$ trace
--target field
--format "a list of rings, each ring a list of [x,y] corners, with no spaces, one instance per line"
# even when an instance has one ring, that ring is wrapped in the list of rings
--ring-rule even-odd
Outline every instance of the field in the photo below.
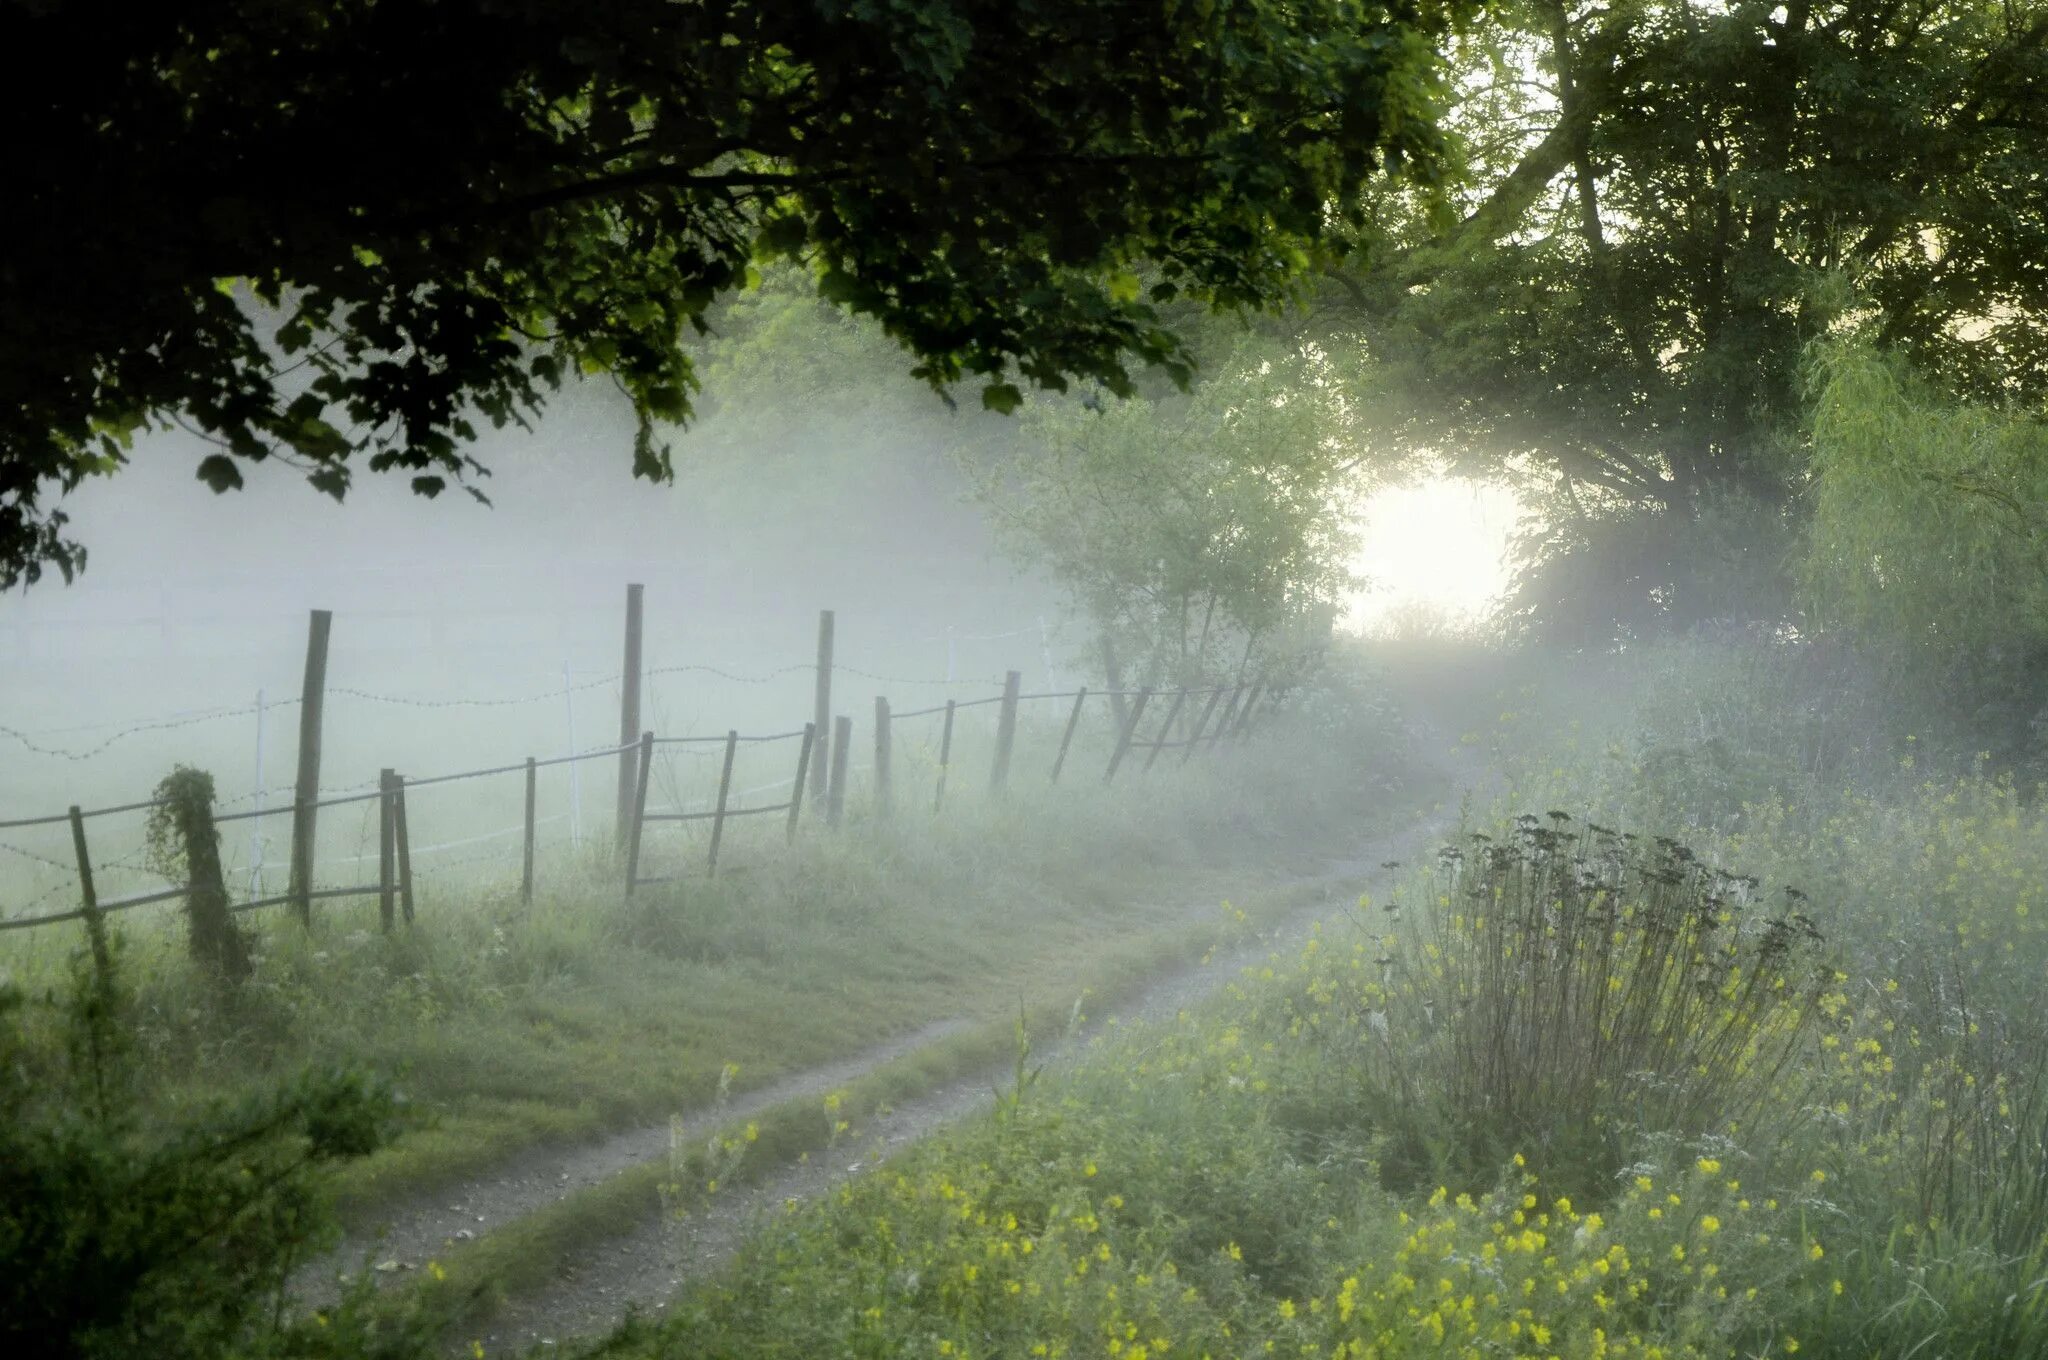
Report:
[[[1037,1075],[1026,1052],[995,1110],[764,1226],[726,1275],[597,1349],[605,1355],[1357,1356],[2016,1356],[2048,1353],[2048,1104],[2037,999],[2048,818],[2009,781],[1926,769],[1906,733],[1868,732],[1856,792],[1780,767],[1707,715],[1726,664],[1683,654],[1690,745],[1757,781],[1750,798],[1718,802],[1692,826],[1654,820],[1705,793],[1660,726],[1668,688],[1613,702],[1618,675],[1579,673],[1577,691],[1472,680],[1465,743],[1492,750],[1507,784],[1437,859],[1388,897],[1332,917],[1304,949],[1249,972],[1224,1000],[1170,1023],[1106,1037],[1080,1067]]]

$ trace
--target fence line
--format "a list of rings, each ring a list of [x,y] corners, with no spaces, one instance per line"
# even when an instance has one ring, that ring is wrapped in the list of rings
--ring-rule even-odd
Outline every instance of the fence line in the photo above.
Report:
[[[666,880],[638,875],[645,826],[654,822],[712,822],[707,870],[715,875],[721,834],[727,818],[786,813],[788,837],[795,836],[808,782],[828,825],[840,824],[849,772],[871,771],[876,820],[888,818],[893,801],[894,722],[945,715],[932,811],[942,808],[953,749],[954,718],[961,709],[1000,705],[988,788],[999,797],[1007,787],[1019,706],[1024,702],[1071,701],[1050,778],[1057,784],[1088,698],[1111,699],[1119,712],[1105,783],[1111,783],[1129,752],[1144,748],[1148,771],[1167,749],[1182,749],[1184,763],[1199,746],[1242,736],[1264,684],[1178,689],[1156,734],[1139,735],[1148,701],[1160,691],[1080,688],[1019,693],[1019,672],[1007,672],[1001,693],[893,713],[885,698],[876,698],[876,760],[855,767],[850,759],[851,719],[835,715],[829,742],[821,724],[761,734],[641,736],[581,752],[414,778],[386,770],[376,783],[318,792],[316,767],[309,780],[306,741],[317,755],[319,705],[326,695],[429,709],[505,707],[558,700],[580,692],[618,685],[626,714],[634,715],[640,681],[665,674],[705,673],[740,683],[760,683],[806,671],[818,674],[821,697],[833,670],[893,685],[960,687],[976,682],[893,677],[833,663],[828,646],[817,663],[796,663],[756,677],[698,664],[639,669],[629,653],[630,686],[625,672],[573,684],[565,664],[562,685],[529,696],[499,699],[424,699],[346,687],[327,689],[309,657],[306,694],[300,698],[201,711],[123,728],[95,747],[73,752],[41,747],[18,730],[0,725],[0,732],[40,752],[81,761],[138,732],[169,729],[301,705],[301,780],[289,789],[260,788],[217,806],[258,800],[256,808],[212,812],[213,824],[294,816],[291,890],[229,905],[235,913],[290,903],[301,911],[312,901],[378,895],[389,931],[395,902],[402,901],[407,923],[413,919],[412,859],[524,834],[522,900],[533,900],[533,851],[537,828],[567,820],[580,824],[572,778],[572,811],[543,818],[536,816],[533,779],[538,768],[614,758],[621,760],[620,849],[626,857],[624,890]],[[526,775],[526,811],[522,822],[430,845],[410,846],[405,805],[406,790],[513,774]],[[0,918],[0,931],[36,927],[185,898],[194,888],[175,884],[104,903],[94,902],[83,826],[87,820],[158,807],[162,800],[151,798],[106,807],[0,821],[0,830],[72,824],[77,866],[3,842],[0,850],[62,872],[70,878],[32,900],[32,906],[76,886],[87,900],[78,910]],[[724,749],[716,800],[648,809],[648,779],[656,746],[697,758],[716,759]],[[309,846],[314,810],[365,804],[358,853],[315,859]],[[794,775],[734,790],[732,780],[736,750],[802,739]],[[313,889],[312,869],[321,865],[360,864],[375,854],[380,862],[376,885]],[[1188,699],[1207,700],[1186,736],[1174,736]],[[743,806],[752,797],[788,788],[789,797],[773,804]],[[379,805],[378,844],[369,849],[371,803]],[[1231,700],[1213,731],[1208,721],[1227,691]],[[268,794],[315,792],[262,806]],[[315,610],[316,637],[331,616]],[[252,865],[250,888],[260,892],[261,881]],[[139,867],[114,860],[104,870]],[[1126,720],[1121,700],[1136,697]]]

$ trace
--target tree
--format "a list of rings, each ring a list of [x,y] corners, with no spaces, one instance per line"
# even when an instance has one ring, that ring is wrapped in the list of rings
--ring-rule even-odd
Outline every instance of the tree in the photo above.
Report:
[[[1815,466],[1813,530],[1803,572],[1814,623],[1862,645],[1880,659],[1882,671],[1939,698],[1933,707],[1974,714],[1984,735],[2039,747],[2040,733],[2028,731],[2048,694],[2040,676],[2048,651],[2048,417],[2042,410],[1946,401],[1900,359],[1854,341],[1819,351],[1811,370]]]
[[[1133,398],[1114,405],[1048,397],[1032,403],[1006,458],[977,449],[968,464],[982,472],[982,504],[1022,552],[1068,588],[1097,629],[1122,641],[1122,654],[1157,684],[1239,676],[1256,651],[1275,665],[1336,608],[1352,586],[1356,513],[1368,467],[1355,453],[1352,406],[1331,357],[1317,348],[1244,336],[1207,378],[1185,393]]]
[[[1446,122],[1467,151],[1463,212],[1431,214],[1385,185],[1367,216],[1388,228],[1361,268],[1341,269],[1337,325],[1362,328],[1394,392],[1408,391],[1406,437],[1453,453],[1470,469],[1519,478],[1552,527],[1535,545],[1525,602],[1541,610],[1566,576],[1596,591],[1613,627],[1683,624],[1743,605],[1719,586],[1731,550],[1765,568],[1744,589],[1776,584],[1765,609],[1790,597],[1788,518],[1797,519],[1806,464],[1799,372],[1807,345],[1854,321],[1952,398],[2035,400],[2048,390],[2048,152],[2048,7],[1991,0],[1684,0],[1515,0],[1496,8],[1453,60],[1458,94]]]
[[[611,374],[639,413],[634,472],[665,479],[671,455],[653,427],[688,418],[698,378],[683,340],[761,258],[802,258],[829,301],[878,319],[934,388],[979,379],[986,406],[1013,408],[1023,382],[1058,389],[1075,377],[1128,393],[1132,360],[1185,379],[1188,353],[1156,309],[1176,296],[1222,310],[1263,306],[1290,294],[1317,252],[1342,246],[1374,171],[1435,166],[1436,37],[1465,0],[1282,0],[1077,6],[1048,0],[906,0],[902,3],[393,0],[217,0],[171,7],[13,2],[0,8],[10,232],[0,259],[0,588],[83,561],[51,496],[119,469],[136,430],[177,420],[219,445],[198,474],[220,491],[239,485],[245,464],[278,457],[338,498],[357,464],[406,474],[425,496],[485,473],[463,446],[479,425],[531,420],[567,372]]]

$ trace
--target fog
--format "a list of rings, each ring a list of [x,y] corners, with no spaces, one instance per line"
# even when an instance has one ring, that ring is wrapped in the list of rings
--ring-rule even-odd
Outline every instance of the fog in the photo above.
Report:
[[[645,586],[643,724],[667,736],[788,731],[809,720],[819,610],[836,611],[837,710],[861,717],[877,692],[898,704],[986,696],[1015,668],[1029,690],[1064,685],[1082,653],[1057,592],[1002,555],[938,441],[964,421],[906,379],[899,393],[822,403],[728,437],[719,414],[676,436],[676,481],[658,486],[631,477],[632,415],[608,387],[572,385],[533,431],[490,434],[476,447],[489,507],[454,489],[431,501],[412,494],[401,477],[361,473],[342,504],[316,492],[283,464],[252,467],[244,490],[217,496],[192,476],[204,445],[178,432],[142,438],[118,476],[89,482],[65,502],[90,564],[70,587],[54,576],[0,601],[0,820],[141,800],[176,763],[211,771],[223,809],[289,800],[310,609],[333,611],[321,786],[330,793],[364,788],[387,766],[417,778],[616,744],[627,584]],[[540,790],[543,849],[610,832],[615,779],[610,761],[545,771]],[[418,846],[466,841],[520,821],[517,777],[462,784],[411,809]],[[62,891],[69,833],[61,826],[13,832],[0,859],[0,888],[13,900]],[[136,872],[139,817],[95,822],[94,858],[117,865],[102,894],[139,890],[156,881]],[[226,858],[251,886],[280,881],[284,824],[269,819],[270,844],[230,837]],[[353,807],[322,825],[323,880],[357,867],[367,819]],[[485,874],[518,867],[516,835],[424,855],[422,869],[460,861]],[[782,752],[749,754],[734,777],[741,789],[788,772]],[[689,799],[716,773],[684,760],[668,794]]]

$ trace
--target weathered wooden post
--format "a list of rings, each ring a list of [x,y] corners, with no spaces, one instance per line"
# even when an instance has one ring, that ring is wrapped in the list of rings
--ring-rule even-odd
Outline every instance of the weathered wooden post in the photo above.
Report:
[[[841,715],[834,719],[834,731],[830,749],[833,756],[827,795],[827,824],[835,828],[840,825],[843,815],[848,762],[847,758],[852,732],[852,723],[849,717]]]
[[[830,774],[838,751],[833,742],[833,718],[831,710],[831,697],[835,623],[835,613],[831,610],[820,610],[815,675],[813,730],[816,734],[811,761],[811,794],[814,800],[825,799]]]
[[[738,738],[737,730],[729,730],[725,746],[723,764],[713,819],[708,853],[707,874],[715,877],[718,857],[727,810],[730,785]]]
[[[388,767],[380,770],[378,807],[379,813],[379,915],[381,930],[388,935],[394,929],[396,913],[395,818],[395,771]]]
[[[1187,697],[1188,690],[1184,686],[1178,690],[1162,726],[1159,738],[1151,744],[1150,751],[1143,767],[1148,772],[1156,762],[1170,737],[1179,714]]]
[[[643,619],[644,587],[639,584],[628,584],[621,687],[620,746],[617,798],[615,846],[626,849],[628,843],[628,821],[633,810],[636,785],[636,748],[632,745],[641,732],[641,683],[643,667]]]
[[[1183,750],[1182,763],[1188,762],[1206,730],[1210,719],[1222,696],[1221,686],[1212,688],[1207,702],[1203,708]]]
[[[1240,681],[1232,690],[1223,713],[1216,724],[1209,743],[1212,747],[1220,743],[1230,731],[1244,691],[1244,685]]]
[[[537,767],[535,757],[528,756],[525,763],[523,843],[521,900],[523,906],[531,907],[534,895],[534,864],[535,858],[537,791]]]
[[[288,893],[290,901],[303,926],[311,927],[310,895],[312,888],[320,772],[322,717],[332,612],[314,609],[310,615],[302,693]]]
[[[81,809],[79,805],[70,805],[69,815],[80,890],[82,914],[86,929],[97,982],[103,991],[112,985],[112,963],[103,914],[99,909]]]
[[[878,819],[887,820],[891,815],[893,808],[892,769],[893,743],[890,706],[885,696],[876,696],[875,704],[875,806]]]
[[[1239,711],[1236,723],[1232,730],[1233,738],[1241,738],[1246,734],[1252,713],[1265,687],[1264,682],[1259,682],[1254,684]]]
[[[402,917],[408,928],[414,923],[414,892],[409,843],[409,826],[406,797],[406,778],[401,774],[395,774],[394,780],[395,834],[399,900]]]
[[[210,774],[180,765],[157,785],[146,836],[160,868],[169,874],[174,859],[182,859],[185,877],[184,904],[188,919],[188,955],[217,982],[231,987],[245,979],[251,970],[247,947],[232,918],[220,852],[220,840],[214,816],[214,784]]]
[[[793,842],[804,800],[809,767],[812,760],[816,734],[815,724],[807,723],[801,742],[786,824],[786,842]]]
[[[1117,729],[1120,733],[1128,722],[1128,706],[1123,692],[1124,688],[1122,672],[1115,645],[1109,634],[1105,633],[1101,636],[1100,648],[1105,679],[1111,702],[1113,719]]]
[[[957,703],[950,698],[946,704],[943,718],[941,748],[935,790],[933,809],[936,816],[942,809],[950,764],[950,757]]]
[[[625,891],[627,896],[631,896],[637,886],[645,807],[652,760],[653,733],[649,731],[643,734],[638,749],[638,772],[634,798],[630,811],[631,815],[627,848]]]
[[[1077,692],[1052,770],[1050,782],[1056,785],[1061,773],[1081,715],[1082,709],[1089,692],[1086,686],[1082,686]]]
[[[1021,672],[1007,671],[999,714],[996,750],[991,772],[990,790],[997,794],[1005,792],[1016,731]]]
[[[1141,689],[1130,709],[1127,720],[1122,727],[1105,774],[1105,784],[1111,784],[1132,743],[1136,731],[1152,693],[1150,687]]]

